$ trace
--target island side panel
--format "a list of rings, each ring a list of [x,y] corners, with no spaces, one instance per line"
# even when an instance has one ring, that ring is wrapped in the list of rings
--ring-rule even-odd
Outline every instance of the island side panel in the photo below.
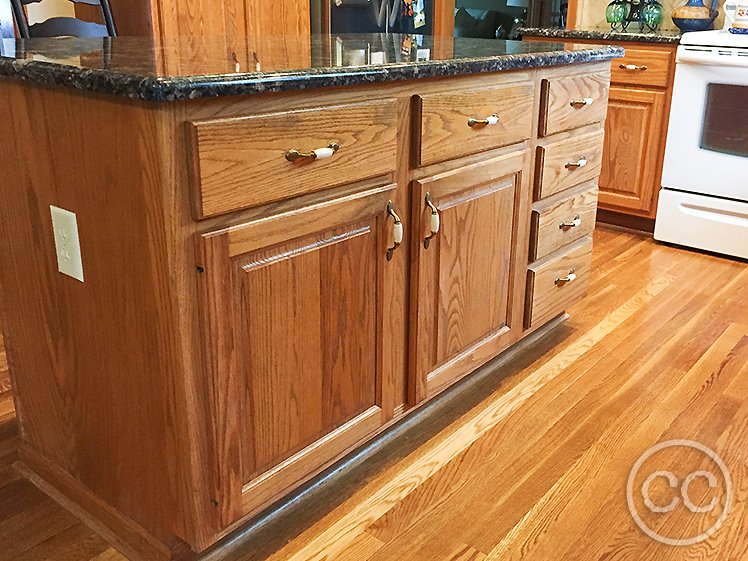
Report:
[[[0,268],[5,331],[22,432],[22,447],[52,470],[60,469],[81,484],[81,488],[130,518],[163,544],[176,544],[175,535],[192,541],[195,530],[188,501],[195,493],[187,464],[196,446],[190,433],[198,421],[186,418],[185,370],[176,318],[180,317],[175,292],[186,272],[177,271],[173,252],[180,244],[180,231],[172,217],[174,202],[169,194],[175,187],[169,171],[174,156],[162,146],[172,136],[173,117],[165,107],[6,82],[0,84],[7,133],[0,140],[0,164],[5,171],[3,203],[0,207],[0,250],[5,266]],[[62,274],[57,269],[50,204],[77,214],[85,283]]]

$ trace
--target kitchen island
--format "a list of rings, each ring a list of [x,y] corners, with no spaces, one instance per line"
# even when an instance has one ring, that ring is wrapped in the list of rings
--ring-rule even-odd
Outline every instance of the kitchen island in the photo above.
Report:
[[[0,206],[2,319],[21,429],[20,471],[135,560],[191,559],[323,470],[504,351],[551,327],[587,290],[611,60],[623,53],[621,48],[388,35],[312,38],[308,68],[291,68],[272,38],[176,38],[157,45],[138,38],[30,40],[4,44],[0,67],[6,135],[0,141],[4,203]]]

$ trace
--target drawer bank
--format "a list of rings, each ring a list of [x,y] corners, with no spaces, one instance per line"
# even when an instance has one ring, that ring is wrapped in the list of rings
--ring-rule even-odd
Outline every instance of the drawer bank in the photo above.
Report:
[[[622,49],[423,37],[418,57],[428,50],[429,61],[408,62],[395,35],[314,39],[309,69],[285,70],[281,61],[263,61],[263,72],[243,72],[252,52],[229,41],[197,45],[199,38],[156,47],[136,39],[19,41],[15,58],[0,58],[2,118],[8,129],[0,141],[4,203],[0,205],[2,314],[21,429],[20,471],[82,518],[134,561],[192,559],[336,461],[554,318],[586,293],[611,59]],[[383,48],[386,65],[346,68],[331,67],[329,55],[341,48]],[[83,280],[58,272],[74,262],[79,245]],[[74,213],[76,220],[60,228],[50,206]]]

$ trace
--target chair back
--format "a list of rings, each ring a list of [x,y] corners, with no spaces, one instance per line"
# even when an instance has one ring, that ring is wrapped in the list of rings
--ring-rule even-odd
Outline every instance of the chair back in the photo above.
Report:
[[[116,30],[108,0],[69,0],[74,3],[81,3],[100,7],[104,24],[84,21],[73,17],[53,17],[41,22],[29,25],[25,6],[43,1],[41,0],[11,0],[12,7],[19,33],[22,38],[39,37],[71,36],[80,37],[116,37]]]

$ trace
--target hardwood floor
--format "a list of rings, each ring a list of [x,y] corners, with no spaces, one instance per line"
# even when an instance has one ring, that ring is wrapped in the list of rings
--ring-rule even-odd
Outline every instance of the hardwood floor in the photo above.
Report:
[[[498,372],[494,391],[410,453],[393,459],[383,468],[337,499],[321,516],[267,538],[237,547],[231,561],[390,561],[470,561],[515,559],[658,560],[694,559],[728,561],[748,557],[748,541],[744,529],[748,512],[748,464],[743,453],[748,447],[748,273],[747,263],[656,244],[649,238],[612,229],[599,229],[595,234],[590,296],[568,311],[572,318],[539,345],[529,358],[508,371]],[[723,459],[732,479],[732,506],[723,526],[705,541],[689,546],[670,546],[655,541],[636,526],[627,506],[626,483],[635,461],[654,444],[674,439],[691,439],[711,448]],[[122,561],[123,557],[11,470],[17,438],[12,424],[0,427],[0,560]],[[715,517],[677,508],[643,519],[655,531],[673,539],[696,533]],[[699,467],[707,470],[709,460],[693,452],[667,456],[652,456],[680,477]],[[661,481],[652,487],[653,502],[661,506],[678,494]],[[702,481],[693,485],[690,499],[703,506],[714,492]]]

